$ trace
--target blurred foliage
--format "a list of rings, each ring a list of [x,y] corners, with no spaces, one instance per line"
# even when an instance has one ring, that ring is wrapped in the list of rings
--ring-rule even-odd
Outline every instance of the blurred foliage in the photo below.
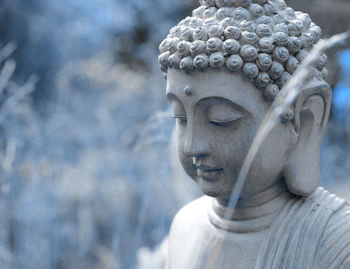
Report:
[[[0,268],[135,268],[137,250],[144,245],[152,249],[167,234],[172,217],[179,208],[199,194],[198,189],[183,173],[178,163],[172,140],[172,122],[164,94],[165,83],[157,65],[158,45],[170,28],[184,17],[190,14],[197,1],[185,0],[89,0],[62,0],[58,1],[36,0],[0,0],[0,32],[2,53],[8,44],[17,44],[17,49],[6,58],[17,64],[5,85],[1,111],[0,168]],[[333,170],[334,165],[341,154],[342,138],[335,140],[326,140],[322,156],[328,156],[323,162],[324,182],[331,186],[331,180],[336,174],[345,175],[350,165],[346,163]],[[6,61],[1,61],[1,69],[10,68]],[[36,84],[32,74],[39,79]],[[35,91],[29,95],[35,84]]]
[[[170,221],[177,209],[187,200],[191,199],[193,194],[176,193],[174,189],[178,188],[171,177],[168,147],[172,123],[168,114],[163,91],[164,83],[158,71],[157,60],[157,46],[170,27],[182,17],[191,4],[185,1],[136,1],[103,0],[83,1],[5,0],[1,2],[0,29],[3,44],[10,41],[17,43],[17,49],[11,57],[18,64],[12,79],[23,83],[34,73],[39,78],[35,92],[9,112],[2,125],[3,150],[1,186],[0,255],[0,268],[133,268],[137,249],[142,245],[153,246],[160,241],[167,232]]]

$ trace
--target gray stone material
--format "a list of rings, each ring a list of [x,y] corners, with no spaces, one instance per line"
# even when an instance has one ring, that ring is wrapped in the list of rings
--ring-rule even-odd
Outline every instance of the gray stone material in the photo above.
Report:
[[[240,72],[247,80],[251,80],[256,86],[264,91],[269,87],[260,81],[259,74],[264,74],[269,83],[280,89],[295,71],[296,67],[306,54],[321,37],[321,29],[312,22],[308,14],[295,11],[285,5],[284,1],[267,1],[270,3],[259,3],[232,1],[202,1],[201,6],[193,11],[192,17],[187,17],[176,26],[171,29],[169,34],[159,47],[160,52],[159,63],[162,71],[166,72],[170,67],[188,72],[203,71],[210,68],[214,69],[225,68],[232,72]],[[320,72],[326,75],[327,71],[323,71],[327,61],[324,60],[317,67]],[[267,99],[271,101],[275,97],[266,92]]]
[[[270,105],[279,90],[290,77],[316,40],[312,35],[319,37],[320,31],[309,33],[311,21],[308,15],[288,8],[283,1],[201,0],[202,6],[193,12],[194,18],[187,18],[169,33],[177,37],[162,43],[160,61],[163,71],[167,73],[167,85],[166,94],[172,106],[173,116],[176,121],[178,156],[185,171],[198,185],[205,195],[182,208],[174,218],[169,235],[162,245],[162,257],[165,268],[185,269],[214,268],[253,268],[257,269],[302,268],[308,269],[317,268],[350,268],[350,208],[344,200],[333,195],[319,186],[319,156],[323,133],[328,120],[331,102],[331,89],[325,81],[321,71],[328,58],[322,56],[301,90],[292,108],[286,111],[284,119],[277,123],[259,149],[247,177],[236,208],[229,219],[225,218],[228,202],[244,160],[254,137]],[[255,25],[256,20],[263,17],[266,26]],[[194,28],[200,25],[208,25],[207,28]],[[236,20],[240,21],[239,27],[233,24]]]

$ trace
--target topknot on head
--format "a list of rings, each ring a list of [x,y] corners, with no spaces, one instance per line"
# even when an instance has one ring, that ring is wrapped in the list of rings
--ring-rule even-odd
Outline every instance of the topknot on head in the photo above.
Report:
[[[232,72],[240,72],[247,79],[252,81],[257,88],[261,88],[270,101],[276,88],[280,89],[295,71],[299,64],[313,46],[319,41],[321,34],[321,29],[312,22],[308,14],[295,11],[287,6],[283,0],[199,0],[201,6],[194,10],[191,17],[187,17],[176,26],[171,29],[168,36],[160,45],[160,52],[159,61],[162,71],[166,72],[167,68],[173,68],[187,72],[203,71],[209,68],[225,68]],[[315,77],[323,80],[327,72],[324,68],[326,61],[326,57],[322,56],[315,70],[324,75]]]

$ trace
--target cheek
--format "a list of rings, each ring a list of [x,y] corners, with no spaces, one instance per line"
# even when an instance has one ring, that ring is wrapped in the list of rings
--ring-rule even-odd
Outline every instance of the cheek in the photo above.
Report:
[[[261,156],[262,163],[263,167],[267,167],[270,168],[271,172],[277,176],[283,169],[287,160],[288,156],[288,136],[286,135],[284,136],[282,132],[273,134],[266,138]]]
[[[214,143],[215,152],[216,158],[220,159],[225,167],[233,174],[238,174],[240,168],[246,155],[252,140],[248,126],[240,126],[240,128],[237,128],[225,130],[219,135],[217,137]]]
[[[263,167],[276,167],[277,170],[281,170],[284,166],[288,157],[289,139],[290,141],[289,134],[285,128],[281,128],[278,125],[267,137],[264,142],[262,148],[261,160],[263,164]]]
[[[246,186],[252,191],[257,192],[261,190],[269,187],[279,181],[282,172],[284,168],[287,161],[288,155],[288,135],[281,131],[270,133],[263,143],[253,163],[249,177],[248,177]]]

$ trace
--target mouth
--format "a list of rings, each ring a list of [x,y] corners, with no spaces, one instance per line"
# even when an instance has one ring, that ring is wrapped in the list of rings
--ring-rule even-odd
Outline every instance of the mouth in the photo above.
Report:
[[[209,167],[204,165],[199,165],[201,166],[197,166],[197,175],[205,180],[209,181],[214,182],[219,180],[218,176],[220,175],[223,170],[222,168]]]

